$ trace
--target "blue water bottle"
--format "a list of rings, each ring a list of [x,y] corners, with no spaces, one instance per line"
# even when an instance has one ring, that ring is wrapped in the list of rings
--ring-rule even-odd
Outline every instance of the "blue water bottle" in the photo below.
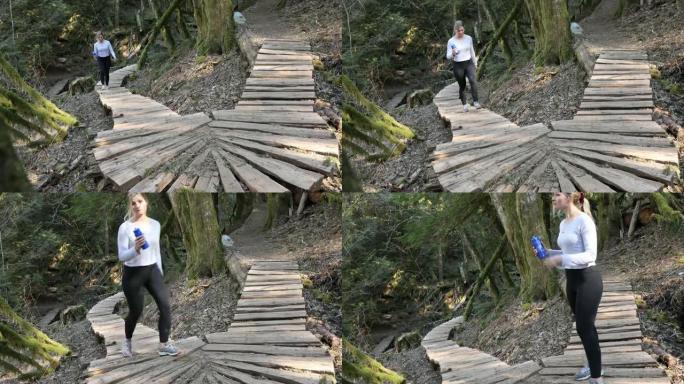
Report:
[[[133,231],[136,238],[139,237],[140,237],[144,234],[142,232],[139,228],[135,228],[134,231]],[[142,247],[143,250],[147,249],[149,246],[146,240],[145,241]]]
[[[534,235],[531,239],[531,243],[533,247],[536,251],[537,253],[537,257],[541,260],[545,259],[548,255],[546,248],[544,247],[541,239],[538,235]]]

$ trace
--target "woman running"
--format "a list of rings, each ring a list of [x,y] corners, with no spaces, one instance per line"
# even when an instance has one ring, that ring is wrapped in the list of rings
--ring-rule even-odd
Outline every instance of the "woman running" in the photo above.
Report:
[[[110,42],[104,39],[103,33],[100,30],[96,35],[97,40],[94,45],[92,54],[98,63],[100,83],[101,83],[101,89],[108,89],[109,79],[109,71],[112,61],[116,61],[116,55]]]
[[[544,264],[550,268],[558,267],[565,270],[567,282],[566,293],[570,306],[575,317],[577,332],[583,344],[588,363],[574,376],[577,381],[589,379],[589,384],[602,384],[602,365],[598,334],[595,326],[595,322],[600,301],[602,296],[603,286],[602,277],[596,266],[597,250],[597,231],[591,213],[589,203],[584,197],[584,193],[556,193],[553,202],[554,208],[565,211],[565,218],[560,224],[560,229],[557,241],[562,250],[548,250],[549,257],[544,260]]]
[[[463,105],[464,112],[468,112],[469,107],[466,98],[466,76],[470,84],[473,100],[473,105],[477,110],[481,107],[478,100],[477,83],[475,73],[477,62],[473,41],[471,36],[465,34],[464,29],[463,22],[459,20],[454,23],[454,36],[448,42],[446,58],[452,62],[452,68],[459,86],[459,97]]]
[[[124,262],[122,283],[124,292],[129,308],[129,313],[125,321],[125,339],[122,346],[122,356],[127,357],[132,357],[132,337],[138,320],[143,310],[144,302],[143,288],[147,289],[155,301],[159,311],[159,318],[158,327],[160,343],[158,352],[160,356],[170,355],[175,356],[178,352],[174,345],[168,341],[171,325],[169,294],[162,277],[163,272],[160,249],[160,223],[152,218],[147,217],[148,200],[141,194],[129,194],[128,203],[128,213],[126,219],[119,228],[118,235],[118,259]]]

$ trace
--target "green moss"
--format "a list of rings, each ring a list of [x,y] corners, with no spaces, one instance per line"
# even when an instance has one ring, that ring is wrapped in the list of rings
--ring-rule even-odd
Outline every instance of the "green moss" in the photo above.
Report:
[[[342,377],[352,381],[358,380],[364,383],[371,384],[383,384],[387,383],[394,384],[403,384],[406,380],[402,375],[385,367],[375,359],[365,354],[345,339],[343,339],[343,352]]]
[[[315,298],[320,301],[326,304],[332,304],[335,302],[334,298],[330,293],[324,292],[318,289],[313,289],[312,291]]]

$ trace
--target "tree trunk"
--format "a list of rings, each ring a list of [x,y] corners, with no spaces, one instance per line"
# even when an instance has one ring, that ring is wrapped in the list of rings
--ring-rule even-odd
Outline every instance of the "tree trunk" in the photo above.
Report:
[[[490,194],[492,202],[496,209],[508,239],[521,280],[520,289],[520,296],[525,301],[550,298],[556,295],[559,287],[553,272],[545,268],[532,251],[530,240],[533,235],[539,235],[546,246],[550,248],[550,242],[543,218],[543,204],[540,196],[536,194]]]
[[[32,190],[22,164],[17,156],[12,144],[12,139],[9,130],[4,127],[5,123],[0,117],[0,124],[3,125],[0,129],[0,187],[3,191],[22,192]]]
[[[438,278],[439,282],[442,283],[444,278],[444,274],[443,255],[443,249],[441,241],[438,247],[437,258]]]
[[[189,279],[205,276],[214,276],[224,272],[226,268],[220,238],[219,226],[216,212],[211,194],[194,192],[189,190],[181,190],[170,195],[172,206],[181,230],[185,247],[187,251],[186,270]]]
[[[463,242],[466,248],[476,262],[481,275],[486,269],[485,264],[481,256],[473,247],[466,233],[463,231],[462,236]],[[499,290],[492,276],[492,267],[488,268],[485,274],[486,277],[485,282],[493,298],[498,302],[499,296]]]
[[[639,216],[640,206],[641,202],[639,198],[637,197],[631,219],[629,229],[628,228],[627,238],[629,239],[631,238],[636,227],[636,223]]]
[[[481,72],[488,57],[493,49],[494,45],[503,35],[512,21],[513,21],[519,12],[522,7],[523,0],[517,0],[517,1],[511,10],[506,18],[499,27],[494,36],[486,45],[482,52],[478,61],[477,77],[479,78]]]
[[[504,57],[508,66],[511,67],[513,60],[513,54],[509,44],[506,37],[506,34],[502,34],[499,40],[499,46],[504,54]],[[497,23],[495,18],[491,10],[485,1],[479,0],[478,2],[481,4],[486,16],[488,21],[491,26],[493,31],[497,31]]]
[[[618,199],[621,195],[617,194],[606,193],[604,194],[596,194],[597,220],[598,244],[599,250],[604,249],[610,239],[622,234],[620,230],[622,223],[622,216],[618,206]]]
[[[552,65],[564,63],[573,57],[572,43],[572,39],[569,26],[570,22],[569,14],[567,4],[567,0],[525,0],[531,20],[532,28],[535,40],[535,46],[534,57],[536,65]]]
[[[236,46],[235,31],[235,27],[233,19],[233,4],[232,0],[193,0],[194,16],[197,26],[196,44],[199,52],[204,53],[214,53],[218,54],[230,52]]]
[[[138,69],[141,69],[144,65],[146,61],[149,49],[154,43],[158,34],[173,13],[185,0],[174,0],[170,6],[166,10],[162,16],[157,20],[150,34],[150,36],[141,52],[140,58],[137,64]]]
[[[191,37],[186,25],[182,10],[178,7],[176,14],[176,21],[182,34],[185,39],[190,39]]]
[[[464,296],[468,297],[470,291],[471,292],[464,310],[464,318],[467,319],[472,311],[472,306],[475,298],[478,294],[483,283],[488,277],[496,263],[503,255],[506,248],[506,241],[503,235],[498,247],[494,254],[484,267],[480,271],[478,277],[473,285],[468,290]]]
[[[161,31],[166,45],[169,50],[173,51],[175,48],[175,41],[172,34],[170,28],[164,24]],[[150,6],[153,11],[154,17],[155,15],[155,20],[159,20],[160,16],[155,0],[149,0]]]

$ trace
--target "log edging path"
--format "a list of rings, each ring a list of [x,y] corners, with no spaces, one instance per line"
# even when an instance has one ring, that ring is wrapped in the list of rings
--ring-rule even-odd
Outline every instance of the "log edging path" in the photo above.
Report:
[[[302,293],[303,288],[297,265],[290,261],[263,260],[254,263],[248,273],[231,325],[227,331],[205,335],[204,340],[198,337],[191,337],[174,342],[182,353],[176,357],[158,357],[158,332],[139,323],[133,338],[134,357],[124,359],[120,353],[124,332],[124,323],[120,316],[114,313],[118,304],[124,299],[123,292],[111,296],[96,304],[87,315],[94,332],[103,339],[107,349],[107,357],[92,361],[87,369],[85,383],[90,384],[124,383],[135,384],[147,383],[202,384],[264,383],[317,384],[322,382],[335,383],[335,373],[332,357],[316,336],[306,329],[307,314]]]
[[[663,128],[653,121],[653,93],[650,84],[651,77],[646,53],[633,50],[605,50],[598,57],[578,111],[572,120],[552,121],[550,129],[542,124],[520,127],[494,112],[484,109],[464,112],[458,97],[458,85],[454,83],[444,88],[436,95],[434,102],[442,118],[450,123],[453,136],[451,142],[439,144],[432,155],[432,166],[443,189],[454,192],[551,192],[560,191],[611,192],[615,191],[644,192],[659,191],[674,184],[679,170],[679,160],[676,146]]]
[[[314,87],[312,55],[309,43],[303,41],[270,39],[261,46],[240,100],[234,110],[213,111],[212,117],[199,113],[182,116],[150,98],[133,94],[123,86],[124,79],[136,70],[134,64],[112,72],[109,89],[97,91],[103,104],[112,111],[114,126],[112,130],[99,132],[94,140],[93,153],[101,171],[120,190],[142,192],[162,192],[185,188],[211,192],[285,192],[297,188],[307,191],[319,188],[324,177],[337,175],[338,141],[326,122],[314,109],[315,93]]]

